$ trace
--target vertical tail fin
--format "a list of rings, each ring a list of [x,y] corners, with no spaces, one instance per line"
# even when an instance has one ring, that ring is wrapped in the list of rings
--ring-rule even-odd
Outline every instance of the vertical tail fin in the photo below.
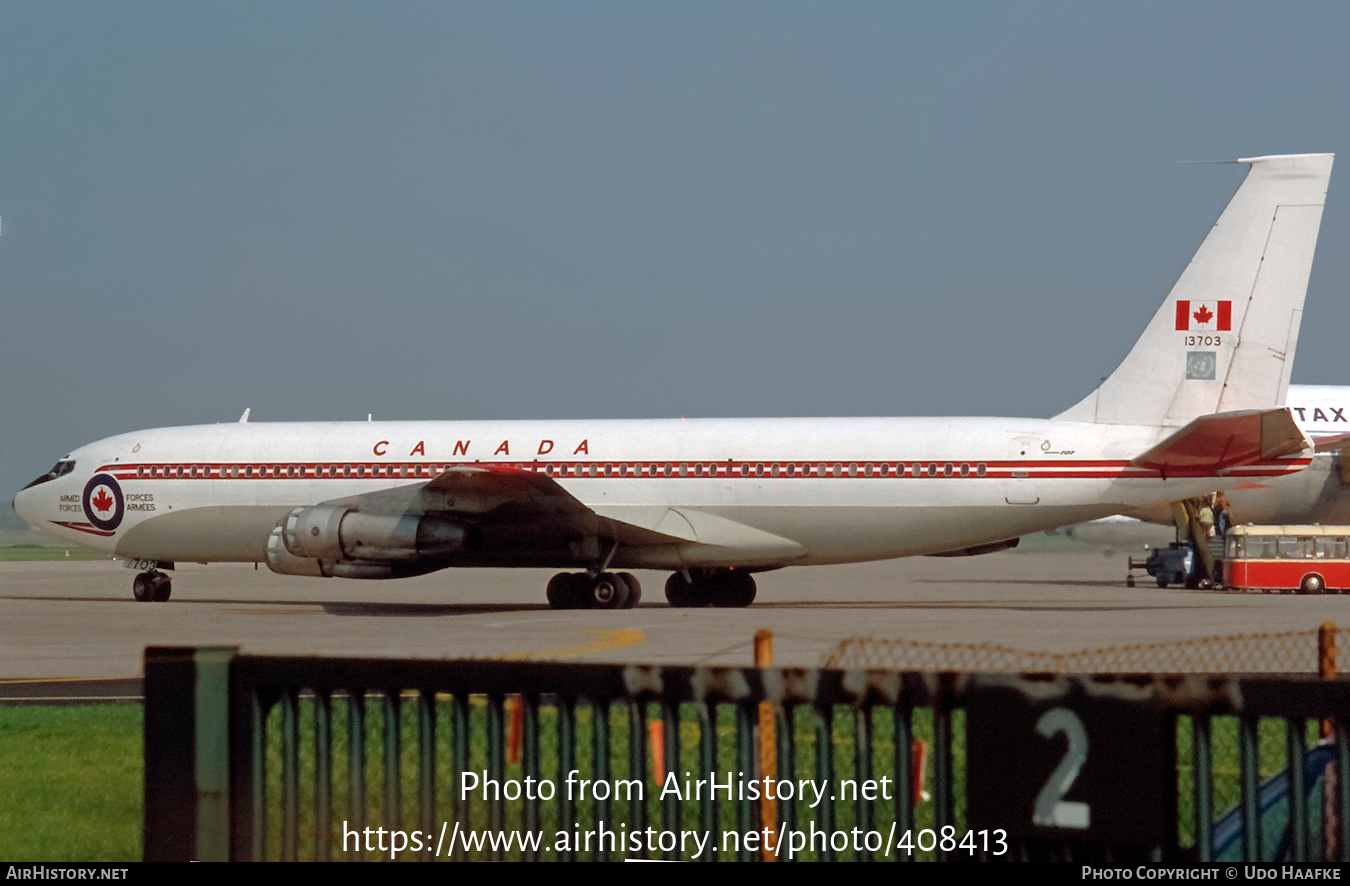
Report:
[[[1091,395],[1055,418],[1068,421],[1177,427],[1203,414],[1249,409],[1266,409],[1283,404],[1288,386],[1305,295],[1333,159],[1332,153],[1258,157],[1235,161],[1251,165],[1247,177],[1124,362]]]

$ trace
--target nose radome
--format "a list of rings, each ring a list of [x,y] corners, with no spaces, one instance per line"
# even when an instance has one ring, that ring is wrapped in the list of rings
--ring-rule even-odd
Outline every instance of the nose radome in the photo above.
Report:
[[[17,493],[12,501],[12,506],[17,515],[30,524],[34,524],[34,519],[32,505],[32,494],[31,490],[22,490]]]

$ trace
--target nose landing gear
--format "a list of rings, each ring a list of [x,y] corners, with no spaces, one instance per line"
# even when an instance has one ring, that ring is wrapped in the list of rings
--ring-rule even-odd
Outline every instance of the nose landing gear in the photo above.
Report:
[[[163,573],[155,571],[146,571],[138,574],[133,582],[133,595],[136,600],[142,602],[164,602],[169,600],[171,592],[171,579]]]

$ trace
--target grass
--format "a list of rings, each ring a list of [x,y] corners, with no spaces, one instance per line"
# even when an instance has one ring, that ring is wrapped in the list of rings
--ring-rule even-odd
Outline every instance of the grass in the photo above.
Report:
[[[1213,808],[1216,820],[1237,807],[1241,798],[1238,725],[1237,717],[1214,717],[1211,721]],[[1177,748],[1177,804],[1180,842],[1184,846],[1194,846],[1194,768],[1192,764],[1192,729],[1190,717],[1178,717],[1176,734]],[[1273,718],[1261,718],[1257,724],[1258,752],[1258,781],[1263,782],[1286,769],[1288,746],[1285,720]],[[1282,834],[1288,812],[1286,803],[1280,803],[1263,817],[1262,849],[1264,858],[1271,859]],[[1308,786],[1311,833],[1320,834],[1321,781]],[[1318,722],[1311,720],[1304,724],[1304,746],[1310,748],[1317,742]],[[1221,860],[1238,861],[1237,847]]]
[[[138,704],[59,707],[0,707],[0,857],[12,861],[135,861],[141,859],[142,801],[142,711]]]
[[[0,546],[0,562],[43,561],[69,560],[74,561],[89,561],[106,559],[106,555],[94,550],[76,546],[64,547],[34,544],[21,544],[19,545]]]

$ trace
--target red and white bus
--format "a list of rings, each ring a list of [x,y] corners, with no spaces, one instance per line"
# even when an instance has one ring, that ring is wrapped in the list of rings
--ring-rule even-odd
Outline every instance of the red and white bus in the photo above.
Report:
[[[1240,525],[1230,529],[1225,540],[1223,571],[1224,586],[1233,589],[1259,589],[1268,591],[1313,594],[1332,592],[1344,593],[1350,589],[1350,526],[1284,525]]]

